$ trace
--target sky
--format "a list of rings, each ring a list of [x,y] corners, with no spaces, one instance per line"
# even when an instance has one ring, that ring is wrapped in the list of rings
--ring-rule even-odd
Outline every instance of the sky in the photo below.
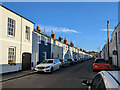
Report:
[[[60,35],[61,36],[64,38],[66,37],[69,45],[70,41],[73,41],[75,47],[81,48],[87,51],[98,51],[102,49],[107,40],[107,31],[106,33],[107,25],[107,20],[109,20],[110,36],[111,37],[112,32],[117,25],[118,23],[118,3],[116,2],[5,2],[1,4],[12,10],[34,22],[35,24],[34,28],[36,28],[37,25],[39,25],[42,31],[43,32],[49,35],[51,35],[51,31],[54,31],[56,39],[58,39]],[[45,27],[45,31],[44,29]]]

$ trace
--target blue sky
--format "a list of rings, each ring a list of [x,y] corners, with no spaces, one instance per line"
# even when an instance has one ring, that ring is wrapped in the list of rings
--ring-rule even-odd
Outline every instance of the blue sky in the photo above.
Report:
[[[93,51],[91,50],[97,51],[97,47],[98,48],[102,49],[107,40],[107,33],[105,30],[107,27],[107,20],[111,21],[110,22],[110,27],[111,31],[110,32],[110,37],[111,35],[111,34],[118,22],[118,3],[116,2],[73,2],[30,2],[21,2],[17,3],[13,2],[6,3],[8,2],[4,2],[3,5],[16,12],[34,22],[36,28],[36,25],[40,25],[41,28],[44,33],[44,30],[43,30],[45,27],[45,33],[49,35],[51,35],[51,30],[55,31],[56,38],[57,38],[62,35],[63,38],[67,37],[68,41],[69,44],[72,40],[75,46],[76,47],[85,49],[87,51]]]

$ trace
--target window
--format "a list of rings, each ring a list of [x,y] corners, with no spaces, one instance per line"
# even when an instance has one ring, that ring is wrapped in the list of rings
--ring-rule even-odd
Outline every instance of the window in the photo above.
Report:
[[[37,43],[39,43],[40,45],[41,41],[41,36],[39,34],[37,37]]]
[[[16,48],[14,47],[9,47],[8,50],[8,63],[11,62],[16,62],[16,59],[15,61],[16,57]]]
[[[25,37],[26,40],[30,40],[30,27],[26,26],[26,31],[25,34],[26,32]]]
[[[41,38],[43,42],[44,40],[44,36],[42,34]]]
[[[45,38],[44,41],[45,45],[47,45],[47,38]]]
[[[99,73],[94,79],[92,83],[92,90],[96,90],[96,88],[99,88],[103,86],[104,89],[106,87],[103,85],[102,84],[101,80],[102,82],[102,77]],[[103,81],[103,83],[104,83],[104,82]]]
[[[55,39],[53,42],[53,46],[55,46]]]
[[[120,43],[120,32],[119,30],[118,36],[119,40],[119,45]]]
[[[48,39],[48,43],[51,43],[51,39],[49,37]]]
[[[15,20],[14,20],[10,18],[8,18],[8,35],[13,36],[15,36]]]
[[[45,60],[47,56],[47,53],[45,52],[43,52],[43,60]]]

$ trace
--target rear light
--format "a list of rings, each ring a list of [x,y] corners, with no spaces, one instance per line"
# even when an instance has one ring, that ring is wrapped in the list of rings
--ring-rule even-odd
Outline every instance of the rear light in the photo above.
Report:
[[[64,64],[64,62],[61,63]]]
[[[98,66],[95,66],[96,69]]]

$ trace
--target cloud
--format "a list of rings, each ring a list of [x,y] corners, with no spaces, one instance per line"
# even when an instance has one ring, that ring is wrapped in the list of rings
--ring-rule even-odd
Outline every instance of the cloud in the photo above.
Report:
[[[101,31],[107,31],[107,29],[101,29]],[[109,29],[109,31],[114,31],[114,29]]]
[[[77,33],[81,33],[75,30],[71,29],[69,29],[64,27],[60,27],[50,26],[39,25],[41,30],[43,30],[44,32],[44,28],[46,33],[47,32],[52,32],[50,31],[59,32],[70,33],[68,32]]]

